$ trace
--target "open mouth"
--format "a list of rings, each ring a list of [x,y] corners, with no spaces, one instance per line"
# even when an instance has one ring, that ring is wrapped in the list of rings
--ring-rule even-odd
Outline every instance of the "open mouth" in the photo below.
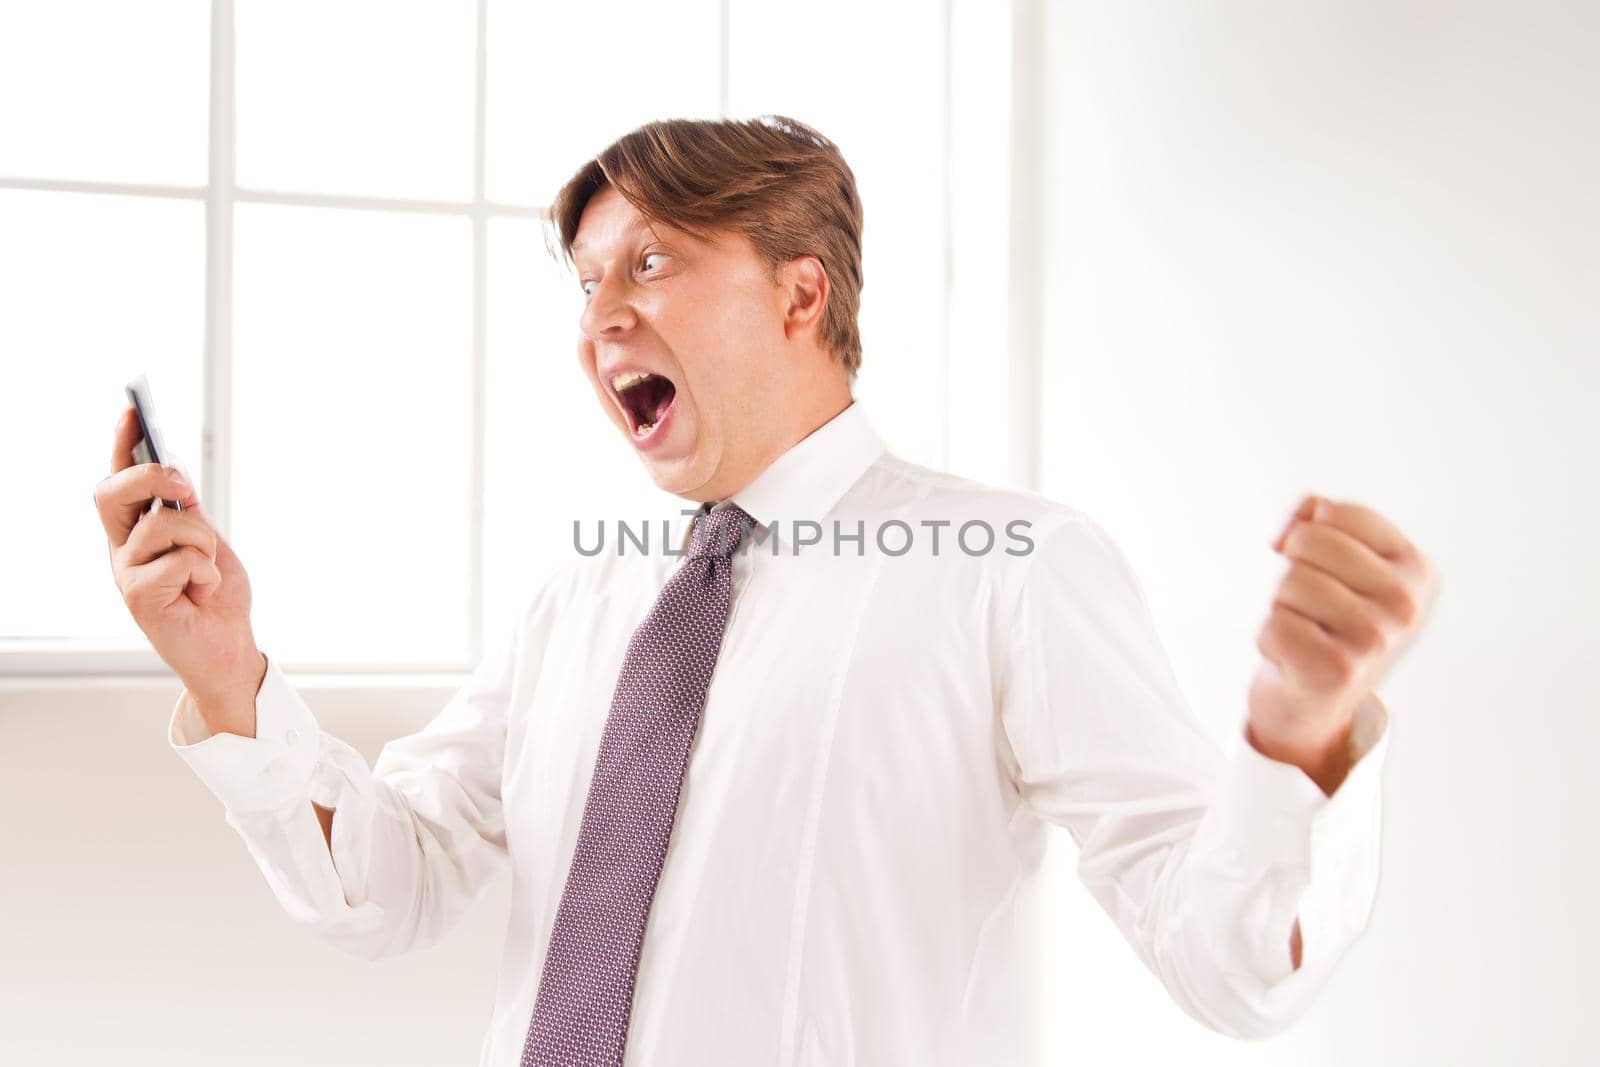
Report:
[[[614,376],[611,383],[625,413],[633,436],[640,439],[648,437],[662,420],[672,405],[676,390],[675,385],[664,376],[642,371],[627,371]]]

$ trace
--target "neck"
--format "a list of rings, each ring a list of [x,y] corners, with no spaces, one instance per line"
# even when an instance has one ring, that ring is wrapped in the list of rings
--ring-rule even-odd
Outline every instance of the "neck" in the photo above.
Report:
[[[774,462],[797,444],[845,410],[853,401],[848,381],[842,376],[827,387],[812,390],[801,402],[789,405],[778,421],[779,430],[764,440],[760,451],[755,454],[740,478],[713,499],[719,502],[735,494],[748,485]]]

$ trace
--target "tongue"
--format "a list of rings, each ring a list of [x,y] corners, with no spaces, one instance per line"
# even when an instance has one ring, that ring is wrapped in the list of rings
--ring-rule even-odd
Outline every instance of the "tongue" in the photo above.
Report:
[[[659,419],[661,414],[670,404],[675,394],[675,386],[667,379],[658,376],[652,378],[638,387],[644,394],[640,408],[641,422],[654,425]]]

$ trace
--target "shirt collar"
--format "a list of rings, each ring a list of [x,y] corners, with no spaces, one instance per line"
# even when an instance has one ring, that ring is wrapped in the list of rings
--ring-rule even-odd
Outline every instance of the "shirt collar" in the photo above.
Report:
[[[853,399],[848,406],[779,456],[744,487],[727,498],[751,515],[765,536],[770,526],[779,527],[799,521],[820,521],[885,449],[885,444],[863,411],[861,401]],[[687,526],[679,547],[687,545]],[[782,541],[779,530],[770,531],[776,540]],[[700,513],[710,510],[711,504],[703,504]]]

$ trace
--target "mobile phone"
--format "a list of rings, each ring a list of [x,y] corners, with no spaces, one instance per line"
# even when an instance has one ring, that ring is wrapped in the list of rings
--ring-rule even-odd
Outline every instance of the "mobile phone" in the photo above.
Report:
[[[141,374],[124,387],[128,401],[135,411],[142,436],[133,449],[134,462],[143,463],[153,462],[166,466],[171,465],[171,454],[167,448],[155,417],[155,408],[152,394],[145,375]],[[161,500],[160,504],[179,511],[183,510],[182,502]]]

